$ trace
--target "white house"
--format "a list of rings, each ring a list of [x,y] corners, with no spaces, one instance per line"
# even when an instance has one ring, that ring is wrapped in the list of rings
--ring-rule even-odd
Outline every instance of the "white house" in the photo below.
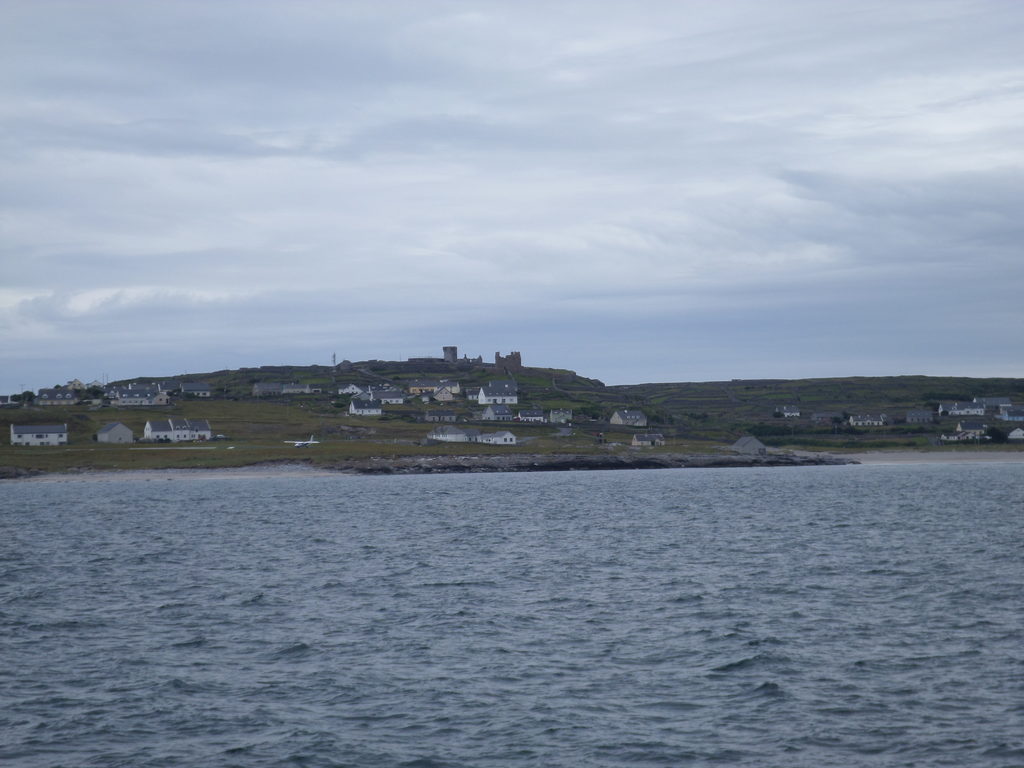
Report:
[[[444,425],[436,427],[426,437],[431,440],[446,442],[468,442],[467,436],[464,430],[453,426]]]
[[[874,426],[885,426],[888,420],[886,414],[858,414],[849,416],[849,422],[851,426],[859,427]]]
[[[355,395],[361,394],[364,390],[359,386],[353,383],[351,383],[343,387],[338,389],[338,394],[342,394]]]
[[[303,384],[295,382],[282,384],[281,390],[282,394],[311,394],[318,393],[322,390],[315,388],[308,384]]]
[[[482,405],[499,404],[518,404],[518,390],[516,382],[511,380],[501,380],[490,382],[480,388],[477,399],[478,403]]]
[[[996,418],[1005,421],[1024,422],[1024,407],[1003,407]]]
[[[170,402],[168,394],[164,391],[154,388],[118,388],[107,391],[106,395],[116,406],[143,406],[166,405]]]
[[[621,409],[614,412],[610,419],[611,424],[621,425],[635,427],[643,427],[647,426],[647,418],[643,411],[636,409]]]
[[[939,403],[937,410],[939,414],[946,413],[951,416],[963,416],[976,415],[981,416],[985,415],[985,405],[980,403],[962,402],[948,402],[946,403]]]
[[[784,418],[795,418],[800,417],[801,411],[798,406],[788,405],[784,405],[776,411],[781,414]]]
[[[493,421],[510,421],[514,418],[511,409],[506,405],[489,405],[484,410],[482,416],[482,420]]]
[[[96,436],[97,442],[103,443],[120,444],[131,444],[134,440],[134,435],[131,429],[120,422],[111,422],[99,429]]]
[[[977,421],[961,420],[957,425],[957,432],[964,434],[970,437],[980,437],[984,435],[987,429],[987,425],[982,422]]]
[[[10,429],[11,445],[36,446],[51,446],[66,445],[68,441],[68,432],[66,424],[54,425],[17,425],[11,424]]]
[[[498,445],[515,445],[517,442],[516,436],[512,433],[507,431],[499,431],[499,432],[483,434],[479,436],[479,442],[487,444]]]
[[[631,445],[635,447],[642,447],[663,446],[665,442],[663,435],[659,433],[653,433],[639,434],[633,434]]]
[[[548,420],[552,423],[562,423],[562,424],[571,422],[573,417],[573,413],[571,409],[552,409],[549,413]]]
[[[1011,431],[1008,435],[1008,440],[1019,441],[1024,441],[1024,428],[1018,427]]]
[[[378,390],[368,389],[367,393],[371,396],[370,399],[377,400],[384,404],[389,404],[402,405],[405,401],[405,395],[401,390],[394,388],[387,388]]]
[[[383,411],[381,401],[377,400],[364,400],[355,398],[350,402],[348,411],[350,415],[359,416],[381,416]]]
[[[147,421],[145,425],[143,439],[147,441],[170,442],[185,442],[209,440],[212,436],[212,431],[207,420],[203,419],[190,419],[178,417],[167,419]]]
[[[205,382],[183,382],[180,387],[182,395],[198,398],[210,398],[212,394],[209,384]]]
[[[543,410],[539,409],[524,409],[519,411],[517,418],[520,422],[531,422],[544,423],[546,420]]]

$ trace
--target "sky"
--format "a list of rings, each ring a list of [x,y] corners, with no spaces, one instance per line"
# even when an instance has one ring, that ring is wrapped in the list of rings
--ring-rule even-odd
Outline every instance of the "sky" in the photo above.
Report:
[[[173,376],[253,366],[438,356],[445,344],[473,357],[519,350],[526,365],[567,368],[609,384],[868,375],[1024,376],[1024,4],[1015,0],[772,0],[637,0],[366,0],[0,0],[0,394],[82,381]]]

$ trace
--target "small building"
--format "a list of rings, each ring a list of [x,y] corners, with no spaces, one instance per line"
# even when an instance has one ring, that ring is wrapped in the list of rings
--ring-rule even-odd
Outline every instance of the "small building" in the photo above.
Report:
[[[282,384],[281,391],[282,394],[313,394],[321,392],[320,388],[315,388],[308,384],[293,382],[291,383]]]
[[[518,412],[517,420],[521,422],[527,422],[542,423],[546,422],[544,411],[540,409],[523,409]]]
[[[457,391],[448,384],[440,384],[433,392],[431,396],[433,399],[439,402],[452,402],[456,397]]]
[[[483,410],[482,419],[489,421],[512,421],[514,417],[510,408],[506,405],[490,405]]]
[[[350,383],[345,386],[338,389],[338,394],[358,395],[363,393],[363,388],[353,383]]]
[[[405,394],[401,390],[394,388],[387,388],[378,390],[367,390],[371,395],[371,399],[377,400],[384,404],[401,405],[405,403]]]
[[[659,433],[646,433],[642,434],[634,434],[632,438],[631,445],[635,447],[642,447],[663,446],[665,442],[663,435]]]
[[[984,435],[987,429],[987,425],[979,421],[967,420],[961,420],[957,425],[956,429],[958,433],[966,435],[971,438],[976,437],[980,437]]]
[[[888,420],[886,414],[857,414],[849,417],[850,426],[859,427],[885,426]]]
[[[125,407],[142,406],[159,406],[168,405],[170,401],[168,393],[157,388],[133,389],[118,390],[115,397],[111,398],[112,404]]]
[[[643,427],[647,426],[647,418],[643,411],[638,409],[621,409],[615,411],[609,420],[611,424],[633,427]]]
[[[66,445],[68,441],[68,430],[66,424],[54,425],[12,425],[10,427],[10,435],[11,445],[30,446],[53,446]]]
[[[348,411],[350,415],[359,416],[381,416],[383,411],[381,400],[366,400],[355,398],[350,402]]]
[[[469,442],[465,431],[453,426],[444,425],[434,428],[427,436],[428,440],[443,442]]]
[[[951,416],[969,416],[973,415],[982,416],[985,414],[985,406],[979,403],[954,401],[952,402],[939,403],[937,410],[938,415],[947,414]]]
[[[1024,428],[1017,427],[1008,434],[1007,439],[1013,441],[1024,441]]]
[[[209,384],[205,382],[183,382],[180,387],[181,394],[186,397],[203,398],[210,398],[212,394]]]
[[[256,397],[277,396],[282,394],[283,390],[283,384],[279,382],[258,382],[253,384],[252,395]]]
[[[553,409],[549,411],[548,420],[551,423],[564,424],[572,422],[573,417],[573,411],[570,409]]]
[[[1001,409],[997,418],[1004,421],[1019,422],[1024,422],[1024,407],[1005,407]]]
[[[99,429],[96,435],[97,442],[101,443],[118,444],[130,444],[134,442],[134,435],[133,431],[121,422],[112,422],[105,425]]]
[[[517,445],[517,438],[513,433],[506,431],[499,431],[499,432],[483,434],[479,436],[479,443],[495,445]]]
[[[905,420],[907,424],[930,424],[935,422],[935,414],[929,410],[910,410],[906,412]]]
[[[800,417],[801,411],[798,406],[790,405],[785,405],[777,409],[776,413],[781,414],[782,417],[787,418],[795,418]]]
[[[424,419],[427,422],[457,422],[457,415],[455,411],[447,410],[434,410],[425,412]]]
[[[756,455],[763,456],[767,454],[767,447],[757,438],[751,435],[747,435],[740,438],[731,446],[731,450],[738,453],[748,455]]]
[[[439,381],[431,379],[414,379],[409,384],[407,388],[410,395],[433,394],[440,385]]]

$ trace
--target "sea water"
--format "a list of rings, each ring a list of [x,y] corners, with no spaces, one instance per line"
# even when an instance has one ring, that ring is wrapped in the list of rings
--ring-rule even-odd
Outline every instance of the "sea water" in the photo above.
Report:
[[[1024,464],[975,464],[374,477],[152,474],[16,481],[0,484],[0,765],[10,768],[57,766],[405,766],[422,768],[516,766],[1024,766]]]

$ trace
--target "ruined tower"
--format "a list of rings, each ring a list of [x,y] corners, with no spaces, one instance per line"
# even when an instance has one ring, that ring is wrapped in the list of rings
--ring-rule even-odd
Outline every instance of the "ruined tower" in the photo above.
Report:
[[[513,374],[522,371],[521,353],[517,351],[512,351],[506,357],[497,352],[495,354],[495,366],[496,370],[505,372],[509,374]]]

